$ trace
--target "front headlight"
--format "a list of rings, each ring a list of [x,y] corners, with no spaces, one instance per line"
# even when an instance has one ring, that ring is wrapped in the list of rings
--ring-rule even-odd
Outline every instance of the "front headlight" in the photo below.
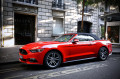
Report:
[[[31,50],[29,51],[33,53],[40,52],[41,52],[45,49],[33,49],[35,50]]]

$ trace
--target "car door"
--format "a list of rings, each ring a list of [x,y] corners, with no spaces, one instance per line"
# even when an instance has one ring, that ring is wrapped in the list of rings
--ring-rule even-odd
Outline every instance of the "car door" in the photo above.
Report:
[[[69,60],[78,59],[86,57],[90,55],[94,54],[93,49],[94,49],[93,46],[94,48],[93,44],[90,43],[95,39],[93,37],[85,35],[79,35],[74,38],[75,39],[79,39],[79,42],[73,43],[69,46],[71,47],[70,53]]]

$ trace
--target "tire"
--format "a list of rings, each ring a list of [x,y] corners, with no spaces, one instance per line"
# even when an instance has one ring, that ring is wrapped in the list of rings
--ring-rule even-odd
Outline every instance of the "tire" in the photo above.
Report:
[[[44,65],[48,68],[49,68],[53,69],[58,67],[59,66],[60,66],[62,59],[61,55],[56,51],[52,51],[48,52],[45,56],[44,61]]]
[[[107,48],[103,47],[102,46],[99,50],[98,55],[98,59],[104,61],[108,58],[108,52]]]

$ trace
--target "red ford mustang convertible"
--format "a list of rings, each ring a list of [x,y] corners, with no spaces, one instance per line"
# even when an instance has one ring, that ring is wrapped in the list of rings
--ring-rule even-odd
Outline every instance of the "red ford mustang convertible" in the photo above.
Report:
[[[110,41],[105,40],[101,40],[96,36],[92,34],[86,33],[71,33],[69,34],[65,34],[52,41],[42,42],[38,42],[32,43],[25,45],[24,46],[20,48],[20,53],[19,51],[20,59],[19,57],[20,62],[26,63],[29,64],[39,64],[44,65],[49,68],[55,68],[59,66],[62,63],[74,61],[86,59],[98,58],[100,60],[106,60],[108,56],[112,54],[112,46]]]

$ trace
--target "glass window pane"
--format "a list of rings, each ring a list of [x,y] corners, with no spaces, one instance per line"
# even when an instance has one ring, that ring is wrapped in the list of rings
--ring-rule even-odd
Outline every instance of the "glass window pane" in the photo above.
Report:
[[[109,40],[113,43],[119,43],[119,26],[109,26],[107,30],[108,32],[108,40]]]
[[[80,39],[78,40],[80,41],[94,41],[95,39],[93,37],[85,35],[80,35],[74,38]]]

